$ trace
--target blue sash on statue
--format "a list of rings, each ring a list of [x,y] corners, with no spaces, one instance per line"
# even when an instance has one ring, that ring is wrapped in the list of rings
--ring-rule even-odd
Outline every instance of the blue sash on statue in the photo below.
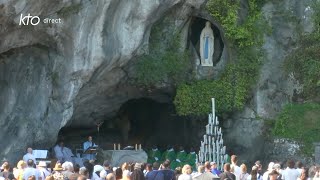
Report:
[[[209,37],[205,37],[204,52],[203,51],[204,55],[204,59],[208,59],[209,57]]]

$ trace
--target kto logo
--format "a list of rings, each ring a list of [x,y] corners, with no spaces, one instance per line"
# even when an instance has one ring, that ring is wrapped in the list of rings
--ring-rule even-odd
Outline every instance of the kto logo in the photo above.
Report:
[[[41,20],[40,19],[38,16],[31,16],[29,13],[28,15],[23,17],[23,14],[21,14],[20,18],[19,25],[29,25],[29,23],[34,26],[39,24]]]

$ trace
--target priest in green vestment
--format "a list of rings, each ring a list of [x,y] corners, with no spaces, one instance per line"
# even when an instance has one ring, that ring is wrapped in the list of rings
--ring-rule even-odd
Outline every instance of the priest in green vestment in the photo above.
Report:
[[[159,162],[161,158],[161,153],[155,145],[151,150],[148,151],[148,163],[153,164],[155,162]]]
[[[168,150],[165,151],[162,156],[162,160],[165,161],[167,159],[171,161],[169,162],[174,162],[172,161],[176,159],[176,154],[173,148],[173,147],[170,146],[168,149]]]

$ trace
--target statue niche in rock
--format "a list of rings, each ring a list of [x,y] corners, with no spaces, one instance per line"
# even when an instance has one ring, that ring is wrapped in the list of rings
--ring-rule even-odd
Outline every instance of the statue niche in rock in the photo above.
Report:
[[[204,66],[213,66],[213,62],[214,44],[214,36],[213,31],[211,28],[211,24],[208,20],[205,27],[202,31],[200,37],[200,49],[201,65]]]

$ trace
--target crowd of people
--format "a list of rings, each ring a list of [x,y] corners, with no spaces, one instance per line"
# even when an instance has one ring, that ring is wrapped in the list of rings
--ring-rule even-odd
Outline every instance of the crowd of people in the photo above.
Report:
[[[52,169],[45,161],[40,161],[37,166],[32,157],[26,160],[26,158],[30,155],[26,154],[23,159],[18,162],[16,168],[11,168],[9,162],[5,161],[1,167],[0,180],[14,179],[19,180],[85,180],[89,179],[94,180],[210,180],[214,179],[229,180],[307,180],[311,179],[320,180],[320,167],[312,167],[309,169],[303,166],[301,162],[288,161],[285,168],[281,168],[281,163],[277,162],[270,162],[265,172],[263,172],[263,168],[260,162],[258,160],[249,171],[244,163],[238,166],[238,158],[236,155],[232,155],[229,163],[225,163],[221,171],[215,162],[206,162],[203,164],[198,164],[196,169],[189,164],[185,164],[174,169],[171,168],[171,161],[167,159],[160,163],[156,161],[151,164],[149,163],[124,163],[119,167],[112,167],[107,159],[102,165],[96,164],[94,160],[88,160],[83,163],[83,167],[68,161],[62,162],[58,161]]]

